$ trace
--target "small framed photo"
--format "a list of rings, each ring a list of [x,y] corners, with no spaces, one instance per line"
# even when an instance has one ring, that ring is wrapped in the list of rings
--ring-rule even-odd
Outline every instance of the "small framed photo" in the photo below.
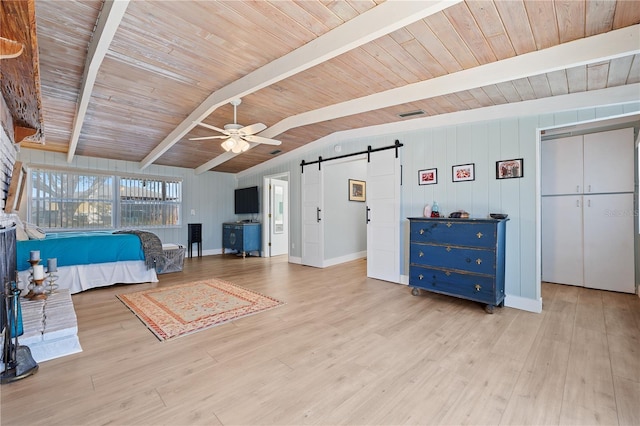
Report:
[[[419,173],[419,185],[426,185],[437,184],[437,168],[433,168],[431,169],[420,170]]]
[[[523,171],[523,160],[522,158],[516,159],[497,161],[496,164],[496,179],[500,179],[521,178],[524,176]]]
[[[366,202],[366,182],[364,181],[349,179],[349,201],[353,201]]]
[[[471,181],[475,180],[475,163],[469,163],[471,164],[456,165],[452,167],[452,181],[454,182]]]

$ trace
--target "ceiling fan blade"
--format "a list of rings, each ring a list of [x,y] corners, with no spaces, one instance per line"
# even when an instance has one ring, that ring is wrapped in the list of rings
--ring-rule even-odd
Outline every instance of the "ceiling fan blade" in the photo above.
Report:
[[[252,135],[260,132],[266,129],[266,125],[262,123],[258,123],[248,126],[246,126],[238,130],[238,133],[243,136],[248,135]]]
[[[250,142],[265,144],[272,145],[280,145],[281,141],[253,135],[249,135],[245,136],[241,136],[244,137],[242,138]]]
[[[199,125],[206,128],[217,131],[224,134],[229,135],[228,131],[205,123],[196,123]]]
[[[229,137],[230,136],[225,135],[222,135],[218,136],[211,136],[203,137],[189,138],[189,140],[195,141],[202,140],[221,139],[225,139]]]

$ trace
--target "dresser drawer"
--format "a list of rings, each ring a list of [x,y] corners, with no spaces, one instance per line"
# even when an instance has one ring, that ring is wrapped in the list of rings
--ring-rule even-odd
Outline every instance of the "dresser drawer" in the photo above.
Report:
[[[413,287],[421,288],[430,291],[464,298],[492,305],[498,305],[505,298],[502,290],[496,293],[494,289],[494,278],[487,276],[459,273],[454,271],[417,267],[412,267],[410,274],[409,284]]]
[[[459,221],[455,220],[444,220],[430,221],[428,220],[411,222],[410,231],[410,239],[412,242],[439,243],[445,242],[449,244],[454,245],[477,247],[496,247],[496,227],[494,223],[465,221]]]
[[[420,266],[433,266],[448,269],[454,269],[490,275],[494,275],[496,267],[495,260],[495,250],[484,248],[476,248],[462,247],[450,245],[410,243],[410,263]]]

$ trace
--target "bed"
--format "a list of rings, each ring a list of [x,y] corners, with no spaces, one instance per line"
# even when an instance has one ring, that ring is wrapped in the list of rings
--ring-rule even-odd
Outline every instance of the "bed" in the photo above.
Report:
[[[30,275],[30,252],[36,250],[40,252],[41,264],[47,267],[47,259],[56,257],[58,269],[56,284],[62,289],[68,289],[73,294],[93,288],[111,285],[118,283],[141,283],[158,281],[156,269],[148,267],[140,236],[126,233],[113,233],[109,231],[96,231],[94,232],[68,232],[47,234],[44,239],[36,240],[17,241],[17,266],[21,283],[27,283]]]

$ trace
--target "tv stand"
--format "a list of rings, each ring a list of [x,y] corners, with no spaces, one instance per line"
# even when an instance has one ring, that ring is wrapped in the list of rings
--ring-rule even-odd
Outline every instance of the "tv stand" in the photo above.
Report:
[[[243,258],[252,252],[258,252],[258,256],[261,256],[261,224],[254,222],[245,222],[241,223],[223,223],[223,231],[222,252],[224,255],[226,249],[235,250],[239,253],[241,253]]]

